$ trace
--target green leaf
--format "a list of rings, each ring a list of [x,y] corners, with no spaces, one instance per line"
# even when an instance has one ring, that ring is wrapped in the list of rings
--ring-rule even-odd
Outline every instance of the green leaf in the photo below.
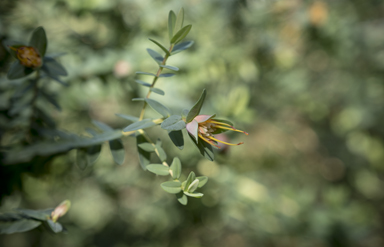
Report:
[[[63,228],[61,224],[57,222],[53,222],[52,220],[47,220],[48,225],[50,228],[54,233],[58,233],[63,231]]]
[[[156,148],[153,144],[147,142],[143,143],[142,143],[137,146],[144,150],[148,152],[154,152]]]
[[[133,102],[140,101],[145,101],[145,98],[133,98],[132,100]]]
[[[156,76],[155,74],[151,73],[138,71],[138,72],[135,73],[137,74],[141,74],[145,75]]]
[[[181,130],[176,130],[178,131],[172,131],[168,133],[169,136],[172,141],[176,147],[182,150],[184,146],[184,141],[183,134]]]
[[[164,58],[163,59],[162,55],[151,49],[147,49],[147,51],[152,58],[159,64],[161,64],[163,62]]]
[[[37,227],[41,224],[41,223],[42,222],[31,219],[19,218],[21,219],[10,221],[4,221],[0,218],[0,234],[10,234],[23,232],[31,230]]]
[[[135,82],[142,85],[147,87],[151,87],[151,84],[140,80],[135,80]]]
[[[35,71],[34,70],[30,68],[27,68],[22,65],[21,65],[19,61],[15,61],[15,62],[11,64],[9,71],[8,69],[7,78],[10,80],[19,79],[28,75]]]
[[[172,11],[169,12],[168,20],[168,24],[169,40],[171,40],[172,39],[175,27],[176,21],[176,14]]]
[[[154,123],[152,119],[145,119],[131,124],[126,127],[123,131],[125,132],[134,131],[136,130],[148,128],[154,126],[158,124]]]
[[[35,210],[26,209],[17,209],[17,211],[28,217],[33,218],[37,220],[41,220],[43,221],[47,220],[50,216],[52,212],[54,209]]]
[[[155,93],[160,95],[164,95],[165,94],[163,90],[156,88],[150,88],[150,92],[151,91]]]
[[[175,131],[184,129],[186,126],[185,122],[182,120],[181,116],[177,115],[173,115],[165,119],[161,124],[161,128],[162,128],[169,131]]]
[[[162,45],[160,43],[153,39],[150,38],[148,39],[154,43],[159,47],[169,56],[171,55],[169,51]]]
[[[181,114],[182,118],[182,119],[186,120],[187,116],[188,116],[189,110],[187,109],[183,109]]]
[[[200,188],[204,186],[208,181],[208,177],[206,176],[200,176],[195,178],[199,180],[198,188]]]
[[[181,168],[181,163],[178,157],[175,157],[173,160],[173,161],[170,167],[170,170],[172,170],[172,175],[173,179],[179,179],[181,175],[182,167]]]
[[[178,32],[183,26],[184,18],[184,10],[182,7],[179,11],[179,12],[176,19],[174,30],[174,32]]]
[[[78,167],[82,170],[85,170],[86,168],[89,164],[89,162],[87,158],[87,154],[86,149],[82,148],[78,149],[77,148],[76,159],[76,163]]]
[[[103,123],[96,120],[92,120],[92,123],[96,126],[101,130],[104,132],[110,131],[114,131],[112,130],[114,129],[109,126]]]
[[[195,174],[192,170],[192,173],[191,171],[186,181],[185,182],[184,188],[183,189],[184,191],[188,191],[188,189],[191,184],[196,178]]]
[[[166,160],[167,156],[164,150],[161,146],[156,143],[156,147],[158,152],[159,159],[163,162]]]
[[[120,165],[121,165],[124,163],[125,157],[125,151],[121,138],[109,141],[109,144],[112,155],[115,162],[116,163]]]
[[[160,103],[160,102],[150,99],[149,100],[148,98],[144,100],[149,104],[151,108],[160,114],[164,117],[169,117],[171,113],[169,109],[165,106]]]
[[[200,193],[194,193],[184,192],[185,195],[196,198],[200,198],[203,197],[204,194]]]
[[[54,74],[50,74],[50,72],[45,65],[44,67],[43,65],[42,69],[45,73],[46,71],[47,76],[51,78],[57,82],[63,85],[64,86],[69,86],[69,84],[68,83],[61,80],[58,76]]]
[[[180,192],[182,193],[178,193],[176,196],[180,204],[181,203],[183,205],[187,205],[188,201],[188,198],[187,197],[184,193]]]
[[[137,117],[132,116],[123,114],[114,114],[117,116],[130,121],[135,122],[139,120],[139,118]]]
[[[29,45],[37,49],[38,50],[41,57],[44,57],[47,47],[47,39],[45,31],[43,28],[44,27],[39,27],[35,29],[30,40]]]
[[[180,43],[174,46],[172,50],[171,55],[174,55],[187,49],[191,47],[194,43],[194,41],[187,41]]]
[[[112,130],[114,131],[105,132],[97,135],[91,138],[80,137],[76,135],[72,134],[62,133],[63,136],[58,140],[54,141],[48,140],[40,142],[36,142],[35,144],[29,146],[23,147],[22,151],[18,149],[9,150],[4,163],[11,164],[28,161],[36,156],[45,156],[57,154],[67,152],[72,149],[87,147],[98,144],[101,144],[106,141],[113,140],[119,138],[123,135],[121,130]],[[66,138],[62,137],[66,135]]]
[[[162,189],[167,192],[172,194],[176,194],[180,192],[181,192],[181,183],[177,181],[166,181],[168,182],[163,182],[161,185]]]
[[[153,173],[159,175],[166,176],[164,175],[169,175],[169,168],[163,165],[159,164],[151,164],[146,166],[147,170],[148,170]]]
[[[186,120],[187,123],[191,122],[200,112],[204,102],[204,100],[206,96],[206,90],[204,89],[199,99],[196,103],[191,109],[188,114]]]
[[[188,34],[190,31],[192,27],[192,25],[188,25],[184,27],[175,34],[171,40],[171,44],[174,44],[179,42],[185,38]]]
[[[45,57],[44,60],[43,66],[45,71],[51,75],[56,76],[67,76],[68,74],[65,68],[59,63],[55,60],[54,59]]]
[[[199,180],[196,178],[189,186],[187,189],[187,192],[193,192],[197,189],[199,184]]]
[[[88,147],[86,150],[88,164],[92,164],[95,163],[99,156],[101,151],[101,145],[93,145],[95,146]]]
[[[212,146],[204,141],[200,139],[199,140],[197,143],[193,136],[189,134],[190,138],[199,150],[201,154],[202,155],[209,160],[212,161],[214,160],[214,154],[212,148]]]
[[[170,73],[163,73],[165,74],[161,74],[159,75],[160,79],[162,77],[171,77],[175,75],[176,74]]]
[[[61,108],[59,104],[53,96],[47,93],[43,90],[41,89],[39,93],[40,93],[40,95],[44,97],[44,99],[48,101],[50,103],[59,111],[61,111]]]
[[[179,71],[179,68],[173,66],[165,65],[158,65],[161,67],[169,69],[175,71]]]
[[[150,156],[151,156],[150,152],[148,152],[140,148],[139,145],[143,143],[147,143],[147,141],[144,136],[137,132],[136,135],[137,148],[139,157],[140,164],[143,169],[144,170],[148,169],[145,167],[150,164]]]

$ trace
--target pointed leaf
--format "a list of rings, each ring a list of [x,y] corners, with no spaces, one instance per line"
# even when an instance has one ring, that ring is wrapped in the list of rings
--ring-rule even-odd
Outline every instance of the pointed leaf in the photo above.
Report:
[[[199,139],[198,143],[191,135],[189,135],[191,139],[196,146],[199,150],[201,154],[202,155],[209,160],[212,161],[214,160],[214,152],[213,154],[212,146],[204,141],[200,139]]]
[[[163,165],[159,164],[151,164],[146,166],[147,170],[155,174],[163,176],[168,175],[169,175],[169,168]]]
[[[178,32],[183,26],[184,18],[184,10],[182,7],[179,11],[179,12],[177,16],[175,25],[174,32]]]
[[[169,136],[175,146],[181,150],[183,149],[184,145],[184,143],[183,134],[181,130],[176,130],[178,131],[172,131],[168,133]]]
[[[190,110],[187,116],[186,121],[188,123],[192,121],[197,115],[199,115],[201,109],[203,105],[205,97],[206,97],[206,90],[204,89],[199,99],[196,103]]]
[[[21,65],[19,61],[14,61],[16,62],[12,63],[9,69],[7,74],[7,78],[10,80],[19,79],[28,75],[35,71],[34,70],[30,68],[27,68],[22,65]]]
[[[96,126],[101,130],[104,132],[110,131],[114,131],[112,130],[114,129],[109,126],[103,123],[96,120],[92,120],[92,123]]]
[[[29,45],[32,46],[38,50],[41,57],[44,57],[47,47],[47,39],[45,31],[43,28],[44,27],[39,27],[35,29],[30,40]]]
[[[184,189],[182,190],[187,191],[188,191],[188,189],[191,184],[196,178],[195,174],[192,170],[192,173],[191,171],[186,181],[184,182],[186,182],[184,186]]]
[[[135,80],[135,82],[142,85],[147,87],[151,87],[151,84],[140,80]]]
[[[18,220],[8,221],[4,221],[0,220],[0,234],[10,234],[28,231],[33,229],[37,227],[41,224],[41,221],[38,221],[30,219],[21,218]]]
[[[109,141],[109,144],[112,155],[115,162],[116,163],[120,165],[121,165],[124,163],[125,157],[125,151],[121,138]]]
[[[54,97],[51,95],[42,90],[40,90],[40,95],[42,96],[50,103],[59,111],[61,111],[61,107],[60,106]]]
[[[181,203],[183,205],[187,205],[188,201],[188,198],[187,197],[184,193],[180,192],[182,193],[178,193],[176,196],[180,204]]]
[[[151,91],[155,93],[160,95],[164,95],[165,94],[163,90],[156,88],[150,88],[150,92]]]
[[[170,56],[170,54],[168,50],[162,45],[160,43],[153,39],[150,38],[148,39],[154,43],[159,47],[169,56]]]
[[[43,66],[45,67],[45,71],[48,71],[49,74],[57,76],[67,76],[68,74],[65,68],[59,63],[55,60],[54,59],[45,57],[44,60]]]
[[[168,24],[169,40],[171,40],[172,39],[175,27],[176,21],[176,14],[172,11],[170,11],[168,17]]]
[[[156,76],[155,74],[151,73],[138,71],[138,72],[135,73],[137,74],[141,74],[145,75]]]
[[[164,58],[163,59],[162,55],[155,51],[151,49],[147,49],[147,51],[152,58],[159,64],[161,64],[163,62]]]
[[[148,128],[154,126],[158,124],[154,123],[152,119],[145,119],[131,124],[126,127],[123,131],[126,132],[142,129]]]
[[[87,163],[91,165],[94,163],[95,163],[99,156],[101,151],[101,145],[95,145],[86,149],[87,159]]]
[[[177,115],[173,115],[165,119],[161,124],[161,128],[166,129],[164,130],[172,131],[181,130],[185,128],[186,126],[185,122],[182,120],[181,116]]]
[[[160,114],[164,117],[169,117],[171,113],[169,109],[165,106],[160,103],[160,102],[150,99],[149,100],[148,98],[144,100],[149,104],[151,108]]]
[[[156,148],[153,144],[146,142],[144,143],[138,144],[138,148],[139,147],[144,150],[148,152],[154,152]]]
[[[173,161],[170,167],[170,170],[172,170],[172,175],[173,179],[179,179],[181,175],[182,167],[181,168],[181,163],[178,157],[175,157],[173,160]]]
[[[167,158],[167,156],[164,150],[160,145],[156,144],[156,146],[158,153],[159,158],[163,163]]]
[[[85,170],[86,168],[89,164],[87,157],[87,154],[86,149],[82,148],[78,149],[77,148],[76,159],[76,163],[78,167],[82,170]]]
[[[160,79],[162,77],[171,77],[175,75],[176,74],[170,73],[163,73],[165,74],[161,74],[159,75]]]
[[[139,145],[143,143],[146,143],[147,141],[144,136],[137,132],[136,137],[137,145],[137,149],[138,151],[140,164],[144,171],[145,169],[146,171],[146,166],[150,164],[150,156],[151,156],[150,152],[148,152],[140,148]]]
[[[181,43],[180,43],[174,46],[174,48],[172,50],[171,55],[174,55],[187,49],[191,47],[194,43],[194,41],[186,41]]]
[[[53,210],[53,209],[36,210],[24,209],[17,209],[17,211],[28,217],[35,219],[44,221],[50,218],[51,214]]]
[[[177,181],[166,181],[168,182],[163,182],[161,185],[162,189],[169,193],[173,194],[177,194],[177,193],[181,192],[181,183]]]
[[[171,44],[174,44],[179,42],[185,38],[188,34],[190,31],[192,27],[192,25],[188,25],[184,27],[175,34],[171,40]]]
[[[179,68],[173,66],[165,65],[158,65],[161,67],[169,69],[175,71],[179,71]]]
[[[187,192],[193,192],[197,189],[199,184],[199,180],[197,179],[195,179],[189,186],[187,190]]]
[[[61,224],[57,222],[53,222],[52,220],[47,220],[47,222],[50,228],[54,233],[58,233],[63,231],[63,228]]]
[[[208,177],[206,176],[200,176],[195,178],[199,180],[198,188],[200,188],[204,186],[208,181]]]
[[[203,197],[204,194],[200,193],[196,193],[184,192],[185,195],[196,198],[200,198]]]
[[[137,117],[132,116],[123,114],[114,114],[117,116],[130,121],[135,122],[139,120],[139,118]]]

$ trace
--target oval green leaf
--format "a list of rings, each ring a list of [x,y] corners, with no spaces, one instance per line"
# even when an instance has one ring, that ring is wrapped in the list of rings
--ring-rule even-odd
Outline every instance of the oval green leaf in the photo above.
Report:
[[[191,122],[200,112],[204,102],[206,95],[206,90],[204,89],[199,99],[191,109],[188,114],[186,120],[187,123]]]
[[[168,133],[169,136],[175,146],[181,150],[183,149],[184,145],[184,141],[183,134],[181,130],[176,130],[178,131],[172,131]]]
[[[47,39],[45,31],[43,27],[37,27],[33,32],[32,36],[30,40],[29,45],[34,47],[35,48],[39,51],[41,57],[44,57],[47,47]]]
[[[181,116],[177,115],[173,115],[165,119],[161,124],[161,128],[162,128],[169,131],[175,131],[184,129],[186,126],[185,122],[182,120]]]
[[[177,181],[166,181],[168,182],[163,182],[161,185],[162,189],[167,192],[172,194],[176,194],[180,192],[181,192],[181,183]]]
[[[199,180],[198,188],[200,188],[204,186],[208,181],[208,177],[206,176],[200,176],[195,178]]]
[[[161,64],[163,62],[164,58],[163,59],[162,55],[155,51],[151,49],[147,49],[147,51],[152,58],[159,64]]]
[[[169,175],[169,168],[163,165],[159,164],[151,164],[146,166],[147,170],[155,174],[163,176]]]
[[[155,93],[160,95],[164,95],[166,93],[162,90],[157,88],[150,88],[150,92],[151,91]]]
[[[113,159],[118,165],[122,165],[124,163],[125,157],[125,151],[121,138],[109,141],[109,144]]]
[[[126,132],[142,129],[148,128],[154,126],[158,124],[154,123],[152,119],[145,119],[131,124],[126,127],[123,131]]]
[[[182,168],[180,160],[178,157],[175,157],[173,160],[173,161],[170,167],[170,170],[172,170],[172,175],[173,179],[179,179],[181,175]]]
[[[159,102],[151,99],[149,99],[148,98],[144,100],[149,104],[151,108],[160,114],[165,118],[170,116],[171,115],[171,111],[165,106]]]
[[[175,34],[171,40],[171,44],[174,44],[179,42],[185,38],[188,34],[190,31],[192,27],[192,25],[188,25],[184,27]]]

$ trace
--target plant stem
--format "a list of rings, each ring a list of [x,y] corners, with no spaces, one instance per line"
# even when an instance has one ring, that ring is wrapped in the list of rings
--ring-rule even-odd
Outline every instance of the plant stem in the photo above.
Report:
[[[29,121],[29,132],[27,138],[26,137],[27,142],[31,143],[32,141],[32,126],[34,122],[35,118],[36,110],[36,102],[38,97],[39,89],[38,84],[40,77],[40,70],[37,70],[36,73],[36,77],[33,81],[34,85],[33,86],[33,96],[31,100],[31,108],[32,110]]]
[[[159,66],[159,68],[157,72],[155,77],[154,78],[150,87],[151,88],[153,88],[155,85],[163,69],[164,68]],[[145,111],[147,104],[145,100],[144,103],[144,104],[140,114],[139,121],[143,120]],[[167,55],[166,53],[161,64],[162,65],[166,65],[166,62],[169,57],[168,53]],[[171,44],[171,45],[168,51],[169,51],[169,55],[171,53],[174,47],[174,44]],[[150,89],[147,94],[146,98],[150,98],[149,97],[152,91]]]

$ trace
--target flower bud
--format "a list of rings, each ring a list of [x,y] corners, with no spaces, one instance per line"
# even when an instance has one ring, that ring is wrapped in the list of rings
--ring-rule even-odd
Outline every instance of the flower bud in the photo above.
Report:
[[[38,50],[33,47],[23,46],[22,46],[16,49],[16,51],[17,57],[21,64],[26,67],[31,68],[37,68],[41,66],[42,64],[42,60]]]
[[[69,209],[71,204],[69,200],[66,200],[63,202],[52,211],[51,216],[52,221],[55,222],[62,216],[66,214],[66,213]]]

